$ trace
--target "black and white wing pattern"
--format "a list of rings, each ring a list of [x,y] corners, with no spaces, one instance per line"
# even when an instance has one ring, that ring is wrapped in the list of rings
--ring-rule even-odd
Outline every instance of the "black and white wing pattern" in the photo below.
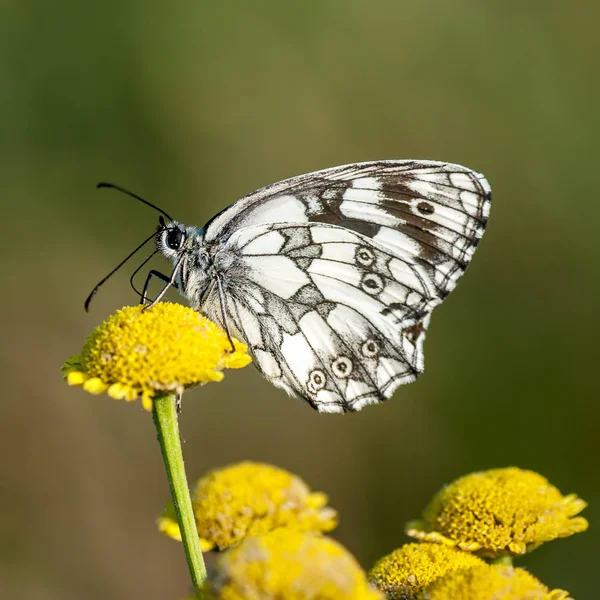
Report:
[[[400,384],[412,382],[424,371],[423,341],[432,310],[448,295],[468,265],[483,234],[490,209],[491,193],[485,177],[461,166],[429,161],[379,161],[337,167],[285,180],[246,196],[208,222],[204,232],[204,243],[213,248],[213,259],[220,276],[228,322],[235,334],[248,343],[258,369],[276,385],[307,401],[321,412],[355,411],[388,398]],[[201,307],[213,320],[222,321],[215,288]]]

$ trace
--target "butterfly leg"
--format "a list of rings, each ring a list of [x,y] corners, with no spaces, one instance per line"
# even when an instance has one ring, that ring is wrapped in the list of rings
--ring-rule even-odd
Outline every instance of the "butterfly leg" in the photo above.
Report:
[[[235,352],[235,347],[231,336],[229,327],[228,323],[227,314],[225,308],[224,296],[220,277],[217,274],[216,281],[220,306],[222,316],[223,324],[229,342],[231,346],[231,352]]]
[[[143,288],[141,297],[140,304],[145,304],[147,299],[149,285],[153,277],[161,281],[165,284],[169,282],[169,277],[164,274],[160,272],[155,270],[151,270],[148,274]]]
[[[170,277],[168,278],[163,274],[153,270],[149,272],[143,290],[141,301],[144,304],[146,298],[148,285],[152,276],[154,276],[165,282],[165,286],[163,288],[152,302],[143,308],[142,312],[146,311],[160,301],[170,287],[177,287],[176,279],[182,262],[186,254],[182,254],[175,266]]]

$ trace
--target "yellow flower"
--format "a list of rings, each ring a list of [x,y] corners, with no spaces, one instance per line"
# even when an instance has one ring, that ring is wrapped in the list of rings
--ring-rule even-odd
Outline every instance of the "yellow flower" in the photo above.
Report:
[[[517,555],[525,553],[548,541],[583,531],[589,526],[584,517],[573,517],[585,508],[586,503],[575,495],[564,496],[542,476],[534,472],[513,468],[504,468],[475,473],[462,477],[441,490],[425,510],[422,519],[407,524],[407,534],[416,539],[455,545],[462,549],[493,557],[508,553]]]
[[[284,470],[265,464],[249,462],[243,462],[210,472],[196,482],[192,497],[197,526],[203,551],[216,547],[222,550],[240,543],[247,536],[259,535],[280,527],[302,531],[325,532],[332,530],[337,524],[337,514],[334,509],[326,506],[328,499],[325,494],[311,491],[302,479]],[[158,522],[159,530],[177,540],[181,539],[173,508],[169,506]]]
[[[69,385],[76,385],[93,394],[108,393],[112,398],[132,401],[141,395],[144,408],[152,410],[152,398],[170,392],[181,393],[186,388],[205,382],[223,380],[223,368],[240,368],[251,362],[245,345],[234,340],[236,350],[231,353],[231,346],[225,333],[216,325],[192,309],[180,304],[158,303],[149,310],[143,311],[143,306],[125,307],[112,315],[92,332],[82,350],[81,355],[72,357],[63,365],[63,372]]]
[[[278,529],[262,536],[246,538],[239,546],[224,553],[217,562],[213,574],[204,585],[204,597],[226,600],[384,600],[384,595],[369,586],[364,572],[351,554],[337,542],[322,536],[285,529]]]
[[[437,580],[428,587],[421,597],[422,600],[479,600],[484,599],[505,600],[571,600],[566,592],[562,590],[555,590],[551,591],[537,579],[523,569],[500,565],[482,565],[471,569],[455,571]]]
[[[388,600],[416,600],[427,586],[437,579],[457,570],[485,564],[480,558],[452,547],[433,543],[411,543],[401,547],[379,560],[367,575],[370,583],[385,593]]]

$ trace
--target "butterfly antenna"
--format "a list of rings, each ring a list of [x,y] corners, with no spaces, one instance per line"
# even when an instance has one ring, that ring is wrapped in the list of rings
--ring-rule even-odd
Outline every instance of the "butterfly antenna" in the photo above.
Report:
[[[84,304],[85,311],[89,313],[89,306],[93,298],[101,286],[117,271],[137,252],[147,243],[156,236],[156,233],[153,233],[147,238],[139,245],[124,259],[113,269],[96,285],[88,296]]]
[[[98,188],[111,188],[121,192],[134,198],[156,210],[166,217],[170,221],[174,221],[167,213],[157,206],[146,200],[142,198],[136,194],[127,190],[122,187],[112,183],[104,182],[100,182],[95,186]]]

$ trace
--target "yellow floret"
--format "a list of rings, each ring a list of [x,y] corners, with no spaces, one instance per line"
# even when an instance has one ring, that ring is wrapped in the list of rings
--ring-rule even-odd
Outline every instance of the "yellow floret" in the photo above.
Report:
[[[499,556],[505,554],[522,554],[535,548],[545,542],[583,531],[589,526],[585,518],[573,517],[585,508],[586,503],[574,495],[564,496],[542,476],[534,472],[513,468],[504,468],[475,473],[462,477],[441,490],[425,510],[422,519],[407,524],[407,533],[416,539],[453,545],[467,551],[477,552],[487,556]]]
[[[76,385],[93,394],[106,393],[116,399],[133,400],[141,396],[145,408],[151,410],[153,397],[167,393],[182,393],[185,388],[211,381],[220,381],[223,377],[222,368],[241,368],[251,361],[245,345],[234,340],[235,348],[233,352],[226,334],[216,325],[189,307],[166,302],[158,303],[148,310],[141,306],[126,307],[116,312],[92,332],[79,356],[72,357],[62,367],[69,385]]]
[[[404,545],[378,561],[368,574],[370,583],[385,593],[388,600],[416,600],[427,586],[437,579],[454,571],[485,564],[481,559],[469,553],[448,546],[431,543],[414,543]]]
[[[204,549],[216,547],[222,550],[240,543],[246,537],[265,533],[274,529],[283,527],[301,531],[326,532],[332,530],[337,524],[337,512],[327,505],[328,497],[321,492],[312,492],[302,479],[282,469],[270,465],[250,462],[243,462],[210,472],[195,483],[192,498],[198,531]],[[182,539],[170,505],[158,522],[159,530],[175,539]]]
[[[369,586],[364,572],[350,553],[337,542],[315,534],[302,533],[288,529],[278,529],[262,536],[246,538],[239,546],[224,553],[217,562],[214,573],[204,585],[205,597],[221,600],[385,600],[382,593]]]
[[[428,587],[421,597],[422,600],[480,600],[484,599],[503,600],[571,600],[566,592],[562,590],[550,590],[538,580],[523,569],[500,565],[482,565],[471,569],[455,571],[437,580]]]

